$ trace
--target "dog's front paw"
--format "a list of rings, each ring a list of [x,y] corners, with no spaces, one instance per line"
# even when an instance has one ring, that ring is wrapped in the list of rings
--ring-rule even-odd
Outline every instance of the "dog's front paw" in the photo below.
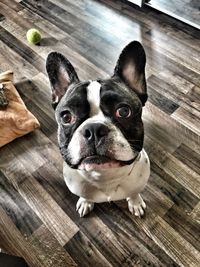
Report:
[[[127,198],[128,205],[129,211],[133,214],[134,212],[135,216],[141,217],[143,216],[145,211],[146,205],[141,196],[140,195],[139,193],[136,197],[131,197]]]
[[[77,210],[81,218],[82,217],[83,217],[91,211],[92,211],[94,207],[94,203],[88,201],[84,198],[80,197],[76,205],[76,212]]]

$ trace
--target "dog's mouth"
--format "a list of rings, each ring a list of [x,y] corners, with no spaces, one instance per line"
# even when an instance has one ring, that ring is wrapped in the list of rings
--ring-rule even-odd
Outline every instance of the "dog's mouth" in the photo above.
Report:
[[[134,158],[128,161],[124,161],[108,158],[110,157],[97,155],[91,155],[93,156],[88,156],[82,159],[78,165],[78,169],[81,170],[87,170],[85,171],[96,170],[104,169],[117,168],[122,167],[126,165],[130,165],[136,159]]]

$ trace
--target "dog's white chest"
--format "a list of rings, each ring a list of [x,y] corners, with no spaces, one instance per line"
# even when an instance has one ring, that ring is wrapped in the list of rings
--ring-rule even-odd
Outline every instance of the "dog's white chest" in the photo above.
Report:
[[[103,170],[97,172],[95,171],[87,172],[71,169],[65,162],[63,172],[65,181],[70,191],[78,196],[79,196],[96,203],[101,202],[114,201],[124,199],[132,195],[137,194],[142,191],[146,184],[148,180],[150,173],[150,166],[149,159],[144,149],[143,149],[136,160],[132,165],[119,168]]]

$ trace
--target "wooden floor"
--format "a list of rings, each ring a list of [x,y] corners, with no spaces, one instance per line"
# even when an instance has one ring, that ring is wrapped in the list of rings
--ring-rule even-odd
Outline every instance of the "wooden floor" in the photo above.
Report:
[[[179,16],[179,17],[197,25],[200,27],[200,1],[198,0],[155,0],[151,0],[150,3],[151,6],[155,8],[160,10],[161,9],[174,14],[174,15]]]
[[[0,149],[0,247],[3,252],[24,257],[28,264],[33,267],[60,267],[65,266],[94,267],[164,266],[173,266],[196,267],[200,266],[200,117],[200,32],[147,8],[143,10],[125,5],[117,1],[67,0],[63,1],[51,0],[0,0],[0,71],[14,69],[16,86],[30,111],[38,118],[41,124],[41,129],[19,139]],[[50,102],[49,85],[45,70],[45,59],[50,51],[54,50],[64,53],[73,63],[82,79],[91,79],[106,77],[111,74],[120,51],[127,43],[134,39],[141,41],[146,49],[147,57],[147,71],[149,100],[145,108],[143,116],[145,125],[145,146],[151,161],[151,177],[142,195],[148,205],[145,218],[139,219],[129,214],[125,201],[95,205],[94,211],[85,218],[80,218],[75,210],[77,198],[68,191],[62,176],[62,160],[57,147],[56,134],[57,128]],[[36,27],[42,32],[43,38],[40,46],[29,45],[25,39],[26,31],[32,27]]]

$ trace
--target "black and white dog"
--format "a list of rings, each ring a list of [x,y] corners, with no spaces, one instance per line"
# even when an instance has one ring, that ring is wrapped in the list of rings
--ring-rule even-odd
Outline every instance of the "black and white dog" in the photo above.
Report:
[[[80,197],[77,203],[77,210],[81,217],[85,215],[93,209],[95,203],[125,199],[127,200],[130,212],[138,216],[142,216],[146,206],[140,194],[147,182],[150,174],[150,165],[148,157],[143,147],[144,132],[142,118],[142,109],[147,99],[145,72],[146,56],[142,46],[138,41],[133,41],[124,48],[119,58],[112,77],[108,79],[97,80],[93,81],[80,81],[74,68],[71,64],[64,56],[57,52],[53,52],[48,55],[46,66],[52,90],[52,99],[55,110],[55,114],[58,125],[58,141],[61,153],[64,160],[64,178],[69,190]]]

